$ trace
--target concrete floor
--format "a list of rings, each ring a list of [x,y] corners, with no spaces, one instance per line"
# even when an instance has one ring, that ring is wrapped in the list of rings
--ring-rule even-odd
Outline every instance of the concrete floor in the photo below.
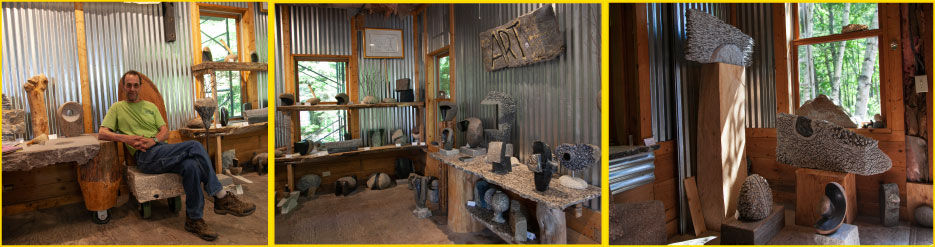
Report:
[[[852,224],[857,226],[861,245],[933,245],[933,229],[910,224],[910,222],[900,221],[899,225],[892,227],[885,227],[879,224],[879,217],[859,216]],[[813,238],[816,233],[814,228],[795,225],[795,216],[794,205],[785,205],[785,227],[767,244],[774,245],[815,245]],[[707,231],[700,236],[682,235],[674,236],[667,241],[671,243],[711,236],[720,237],[719,233],[711,231]],[[705,245],[716,245],[720,244],[720,239],[716,238]]]
[[[93,223],[83,203],[74,204],[53,208],[13,215],[3,216],[2,244],[59,245],[133,244],[162,245],[244,244],[267,245],[268,216],[267,175],[259,176],[253,172],[243,176],[255,183],[244,185],[244,195],[239,195],[242,199],[257,204],[257,209],[252,215],[245,217],[238,217],[227,215],[216,215],[213,211],[213,202],[205,200],[205,222],[219,234],[219,238],[213,242],[207,242],[184,230],[184,205],[181,213],[174,214],[169,211],[166,200],[160,200],[152,206],[152,219],[142,219],[138,213],[136,200],[124,195],[118,201],[118,206],[111,209],[111,219],[108,224],[100,225]]]
[[[413,192],[407,188],[403,179],[397,186],[384,190],[371,190],[360,187],[353,195],[337,197],[332,194],[320,194],[311,199],[304,197],[299,198],[299,206],[288,214],[275,216],[276,244],[503,244],[504,242],[492,232],[488,230],[472,233],[452,233],[446,225],[447,218],[434,211],[432,217],[425,219],[418,219],[411,212],[415,207]]]

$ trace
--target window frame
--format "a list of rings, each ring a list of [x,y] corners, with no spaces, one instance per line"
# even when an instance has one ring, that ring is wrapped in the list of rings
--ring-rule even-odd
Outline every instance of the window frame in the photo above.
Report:
[[[888,105],[886,94],[886,88],[884,84],[889,72],[883,65],[884,50],[887,44],[884,42],[886,27],[883,21],[884,15],[884,5],[881,3],[877,3],[877,16],[879,24],[877,28],[868,30],[845,33],[834,34],[805,38],[800,38],[799,13],[799,3],[791,3],[792,17],[792,38],[789,42],[789,52],[792,80],[792,98],[793,102],[790,103],[793,113],[799,109],[801,100],[799,90],[799,67],[798,50],[800,46],[843,41],[877,37],[877,41],[879,58],[877,62],[880,66],[879,76],[880,90],[880,115],[883,117],[886,127],[877,129],[886,132],[892,131],[890,118],[887,113]],[[859,122],[857,129],[862,129]]]
[[[435,88],[436,98],[440,101],[452,101],[453,95],[453,90],[450,71],[450,61],[451,57],[446,48],[445,50],[440,53],[433,56],[434,57],[433,66],[434,64],[433,75],[435,82]],[[438,98],[438,92],[441,91],[440,86],[441,79],[440,68],[440,59],[448,56],[449,62],[449,89],[447,93],[447,98]]]
[[[330,55],[319,55],[297,54],[293,54],[292,65],[295,80],[294,87],[291,89],[295,92],[296,104],[299,104],[299,88],[301,83],[299,80],[299,62],[306,61],[335,62],[342,62],[346,64],[345,75],[345,93],[350,96],[352,87],[356,88],[358,83],[351,79],[351,73],[359,73],[356,70],[352,71],[351,66],[352,56]],[[357,114],[348,109],[343,109],[347,122],[346,127],[346,131],[353,134],[352,130],[359,128],[359,121],[352,121],[352,114]],[[297,138],[302,138],[301,121],[296,113],[296,116],[292,119],[294,126],[298,126],[298,128],[294,128],[296,133],[294,133]],[[327,101],[322,100],[318,105],[337,105],[336,101]]]

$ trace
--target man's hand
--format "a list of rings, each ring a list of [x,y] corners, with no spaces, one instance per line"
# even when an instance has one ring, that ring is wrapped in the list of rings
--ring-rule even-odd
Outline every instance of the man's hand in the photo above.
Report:
[[[140,143],[140,147],[142,148],[136,148],[139,150],[143,150],[141,151],[146,152],[147,149],[155,145],[157,143],[151,138],[141,138]]]
[[[128,144],[135,149],[145,152],[147,147],[144,146],[145,139],[148,139],[141,136],[129,136],[128,134],[127,138],[124,142]]]

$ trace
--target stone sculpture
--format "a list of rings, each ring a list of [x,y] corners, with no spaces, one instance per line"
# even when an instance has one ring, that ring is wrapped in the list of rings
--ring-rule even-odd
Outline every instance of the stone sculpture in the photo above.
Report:
[[[244,117],[247,121],[249,124],[253,124],[267,122],[268,120],[268,109],[266,108],[259,108],[261,109],[257,109],[247,110],[243,111]]]
[[[407,78],[396,79],[395,90],[396,91],[401,91],[408,90],[410,89],[409,84],[410,84],[410,80],[411,79]]]
[[[753,174],[746,178],[741,188],[738,201],[738,207],[739,219],[749,221],[756,221],[764,219],[770,215],[773,205],[772,194],[767,180],[758,174]]]
[[[820,210],[821,215],[820,219],[816,222],[815,227],[818,233],[827,235],[835,232],[843,223],[844,225],[845,216],[848,205],[845,195],[845,190],[841,185],[835,182],[830,182],[825,187],[825,194],[822,200]]]
[[[411,129],[410,132],[412,136],[413,141],[419,141],[419,140],[421,137],[420,131],[421,127],[420,126],[416,126]]]
[[[194,107],[199,116],[202,120],[203,126],[210,128],[212,120],[213,120],[213,116],[218,107],[217,102],[214,98],[207,97],[209,98],[202,98],[195,100]]]
[[[204,46],[202,52],[202,62],[209,61],[207,62],[213,61],[212,56],[212,54],[208,46]]]
[[[280,100],[282,104],[280,105],[285,106],[289,106],[294,104],[295,102],[295,98],[293,94],[288,93],[284,93],[279,95]]]
[[[842,28],[841,33],[848,33],[852,32],[863,31],[868,30],[868,26],[863,24],[849,24],[843,27]]]
[[[220,117],[219,121],[221,125],[226,127],[228,123],[229,117],[229,111],[226,109],[228,108],[220,108],[219,119]]]
[[[397,129],[392,133],[391,138],[391,140],[393,144],[404,144],[408,142],[408,139],[404,133],[402,129]]]
[[[887,227],[896,226],[898,223],[899,219],[900,201],[898,184],[893,183],[889,183],[881,185],[878,193],[880,217],[882,225]]]
[[[480,103],[483,105],[496,105],[498,114],[497,121],[497,129],[485,129],[484,132],[488,142],[499,141],[497,142],[511,143],[511,139],[512,127],[515,119],[516,109],[516,105],[513,99],[510,95],[496,91],[490,91],[483,101]]]
[[[430,182],[429,189],[429,200],[433,203],[438,203],[440,198],[439,197],[439,180],[433,177]]]
[[[806,117],[780,113],[777,118],[777,162],[801,167],[831,171],[850,173],[866,176],[882,173],[890,169],[892,165],[890,158],[879,149],[877,140],[871,139],[825,121],[814,121]]]
[[[365,96],[361,102],[361,103],[366,104],[375,104],[381,102],[376,97],[372,96]]]
[[[335,97],[335,98],[337,101],[337,105],[346,105],[350,103],[349,96],[345,93],[338,93]]]
[[[822,94],[815,98],[807,101],[803,104],[795,111],[795,115],[803,116],[813,120],[824,120],[836,125],[846,128],[857,128],[857,125],[851,120],[849,115],[845,112],[844,108],[836,104],[826,96]]]
[[[356,190],[357,186],[357,180],[356,176],[346,176],[338,179],[335,183],[335,196],[346,196],[350,194]]]
[[[448,150],[452,150],[453,146],[453,133],[452,129],[448,128],[444,128],[441,133],[443,149]]]
[[[514,241],[519,242],[524,242],[527,240],[528,224],[527,219],[529,218],[525,209],[519,202],[515,200],[511,200],[510,203],[510,219],[509,219],[511,230],[513,234],[512,237]]]
[[[322,147],[326,149],[329,154],[334,153],[353,151],[357,150],[362,144],[362,140],[358,138],[359,139],[354,139],[342,141],[323,143]]]
[[[26,131],[26,111],[19,109],[3,109],[2,125],[4,141],[12,141],[15,136],[20,136],[25,135]]]
[[[752,62],[752,57],[754,40],[737,28],[727,24],[716,17],[702,11],[694,9],[689,9],[686,14],[687,19],[686,24],[686,29],[687,43],[685,53],[685,59],[702,63],[724,63],[745,66],[750,66]]]
[[[576,145],[572,144],[561,144],[556,148],[555,153],[556,156],[562,166],[572,171],[579,171],[587,168],[600,160],[600,149],[596,145],[588,144],[580,144]],[[567,175],[564,175],[558,180],[563,186],[576,189],[580,189],[587,188],[587,183],[582,179]]]
[[[536,190],[543,192],[548,190],[548,187],[555,169],[553,165],[551,147],[547,144],[540,141],[533,142],[533,153],[528,160],[532,161],[529,169],[534,172],[534,181]]]
[[[486,192],[490,187],[489,183],[485,180],[480,180],[475,183],[475,187],[473,192],[474,196],[475,205],[480,208],[487,208],[487,206],[486,202],[484,198]]]
[[[470,148],[475,148],[480,147],[483,140],[483,129],[482,122],[479,118],[471,117],[459,122],[459,130],[465,133],[466,142],[464,143]]]
[[[309,152],[311,145],[311,143],[307,140],[302,140],[294,143],[293,148],[293,152],[297,152],[301,155],[307,155]]]
[[[189,128],[197,129],[204,128],[204,124],[201,118],[196,116],[197,117],[193,118],[187,122],[186,127]]]
[[[426,200],[428,196],[428,192],[430,184],[429,177],[421,176],[412,174],[411,185],[414,189],[414,196],[416,204],[416,209],[413,210],[413,214],[418,218],[426,218],[432,216],[431,211],[426,208]]]
[[[236,149],[232,149],[222,152],[222,169],[225,170],[229,169],[235,165],[236,155]]]
[[[508,173],[512,171],[512,165],[510,159],[511,155],[512,157],[513,149],[512,144],[500,142],[491,142],[489,145],[489,149],[486,156],[486,162],[491,163],[493,172],[499,174],[504,174]]]
[[[509,209],[510,199],[506,194],[501,191],[496,191],[493,195],[491,201],[489,202],[494,212],[494,216],[493,221],[499,223],[504,223],[506,222],[503,217],[503,213]]]
[[[398,101],[394,98],[383,98],[381,101],[381,102],[386,103],[395,103]]]
[[[380,172],[381,173],[374,173],[370,175],[367,181],[367,188],[374,190],[380,190],[389,188],[396,185],[395,179],[392,179],[388,174]]]
[[[489,189],[484,193],[484,201],[486,202],[485,207],[486,205],[485,209],[487,209],[492,210],[492,206],[491,204],[492,198],[495,193],[499,191],[499,190],[495,188],[491,185]]]
[[[927,205],[922,205],[924,206],[920,206],[914,210],[914,215],[916,222],[923,226],[928,227],[932,227],[933,217],[933,208]]]
[[[296,184],[296,190],[301,192],[306,195],[310,197],[314,195],[321,183],[321,177],[315,174],[308,174],[303,176],[302,176]]]
[[[439,112],[443,120],[441,121],[453,121],[458,112],[457,105],[453,102],[447,101],[443,101],[438,103],[439,107]]]
[[[74,137],[83,134],[83,110],[81,104],[71,101],[63,104],[57,109],[56,116],[60,131],[59,135],[65,137]]]
[[[48,86],[48,80],[44,74],[39,74],[41,75],[34,76],[28,79],[27,83],[23,86],[27,94],[30,110],[30,115],[33,134],[33,137],[37,137],[44,134],[49,135],[49,127],[48,116],[46,106],[45,93]]]
[[[370,131],[369,129],[369,134],[371,145],[371,147],[377,147],[385,145],[384,144],[385,129],[371,129]]]

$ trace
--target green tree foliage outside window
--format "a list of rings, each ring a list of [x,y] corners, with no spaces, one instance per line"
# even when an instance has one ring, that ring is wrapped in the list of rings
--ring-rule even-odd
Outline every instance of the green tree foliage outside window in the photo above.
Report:
[[[802,45],[798,46],[799,105],[820,95],[826,95],[836,104],[842,106],[856,124],[872,120],[874,115],[881,112],[879,58],[877,37],[866,37],[842,41]],[[842,28],[849,24],[865,24],[869,30],[878,29],[877,3],[799,3],[799,33],[801,38],[818,37],[841,33]]]
[[[298,92],[297,103],[301,103],[310,98],[317,97],[323,102],[334,102],[336,94],[346,92],[346,62],[321,61],[297,61],[298,79]],[[342,141],[347,128],[346,111],[342,110],[334,110],[330,111],[304,111],[300,113],[300,122],[302,139],[324,142]],[[314,88],[314,93],[310,90]]]
[[[450,74],[449,57],[450,56],[446,55],[437,59],[438,63],[438,90],[444,92],[447,97],[445,98],[450,98]]]
[[[222,62],[226,56],[230,54],[225,47],[230,48],[232,53],[237,53],[237,20],[233,18],[228,18],[202,15],[200,24],[202,47],[207,47],[211,50],[212,56],[212,61],[218,62]],[[242,108],[241,81],[240,72],[234,71],[216,71],[217,93],[217,97],[219,108],[227,108],[230,112],[231,117],[238,117],[242,116]],[[212,97],[212,90],[210,85],[206,85],[204,88],[205,97]],[[205,75],[205,82],[210,82],[209,76]]]

